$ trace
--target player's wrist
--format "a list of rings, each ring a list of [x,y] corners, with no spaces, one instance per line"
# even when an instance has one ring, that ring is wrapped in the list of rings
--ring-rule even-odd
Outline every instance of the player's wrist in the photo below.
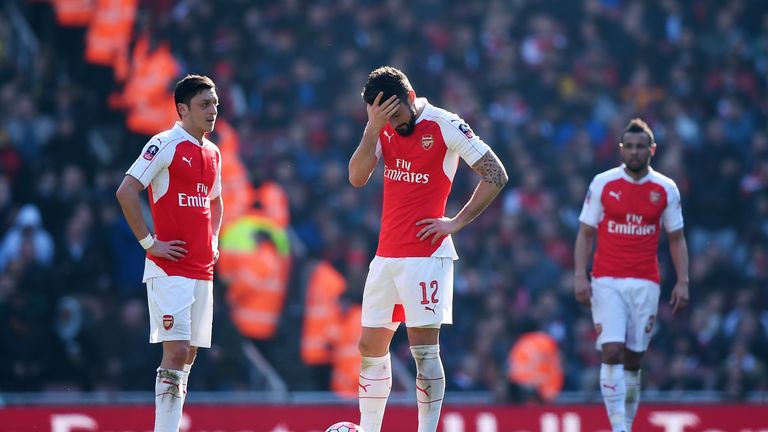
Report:
[[[149,249],[154,245],[155,241],[154,237],[150,234],[149,233],[146,237],[138,241],[144,250],[148,250]]]

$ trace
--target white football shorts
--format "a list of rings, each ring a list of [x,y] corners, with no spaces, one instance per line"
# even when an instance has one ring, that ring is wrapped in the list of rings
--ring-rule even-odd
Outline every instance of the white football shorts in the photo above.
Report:
[[[190,340],[191,346],[208,348],[211,346],[213,311],[213,282],[209,280],[197,280],[179,276],[165,276],[151,278],[146,281],[150,321],[150,343],[178,340]]]
[[[649,345],[652,335],[657,314],[660,291],[659,284],[649,280],[634,278],[599,277],[592,280],[592,315],[595,328],[598,333],[597,346],[599,351],[604,343],[617,342],[624,343],[627,349],[637,352],[645,352]]]
[[[364,290],[362,309],[362,327],[387,328],[394,331],[398,328],[400,322],[405,322],[407,327],[427,327],[438,328],[443,324],[452,324],[453,276],[453,259],[448,257],[424,257],[388,258],[376,256],[371,262]]]

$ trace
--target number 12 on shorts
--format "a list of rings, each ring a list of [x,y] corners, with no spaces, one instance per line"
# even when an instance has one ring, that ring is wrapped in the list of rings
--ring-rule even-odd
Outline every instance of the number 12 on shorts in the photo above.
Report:
[[[437,280],[432,280],[429,285],[429,289],[431,290],[431,303],[435,304],[439,301],[437,298],[438,284]],[[423,305],[430,304],[430,300],[428,298],[428,290],[426,282],[420,282],[419,284],[421,288],[422,292],[422,297],[421,304]]]

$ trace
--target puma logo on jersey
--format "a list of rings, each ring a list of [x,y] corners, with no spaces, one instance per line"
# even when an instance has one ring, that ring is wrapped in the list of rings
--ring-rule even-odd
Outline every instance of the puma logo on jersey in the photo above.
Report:
[[[184,156],[182,156],[181,159],[187,163],[188,163],[191,169],[191,162],[192,158],[191,156],[188,158]]]
[[[391,142],[392,137],[394,137],[394,132],[390,134],[385,130],[383,131],[384,135],[388,138],[388,143],[392,143]]]
[[[621,192],[619,191],[609,191],[608,194],[612,197],[616,199],[618,201],[620,201],[621,197]]]
[[[435,307],[424,306],[424,309],[427,310],[431,311],[436,315]]]

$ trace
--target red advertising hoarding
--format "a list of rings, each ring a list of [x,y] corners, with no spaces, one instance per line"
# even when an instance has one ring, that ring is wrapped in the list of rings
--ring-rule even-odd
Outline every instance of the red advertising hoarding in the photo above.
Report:
[[[445,405],[443,411],[439,432],[610,432],[603,407],[599,405],[549,406],[457,406]],[[323,432],[327,426],[341,420],[358,421],[359,415],[355,406],[201,405],[186,406],[181,431],[186,432]],[[154,409],[150,406],[67,406],[63,407],[18,407],[0,408],[0,432],[151,432]],[[701,405],[641,405],[633,430],[643,432],[768,432],[768,405]],[[416,408],[392,405],[387,410],[382,431],[410,432],[416,430]]]

